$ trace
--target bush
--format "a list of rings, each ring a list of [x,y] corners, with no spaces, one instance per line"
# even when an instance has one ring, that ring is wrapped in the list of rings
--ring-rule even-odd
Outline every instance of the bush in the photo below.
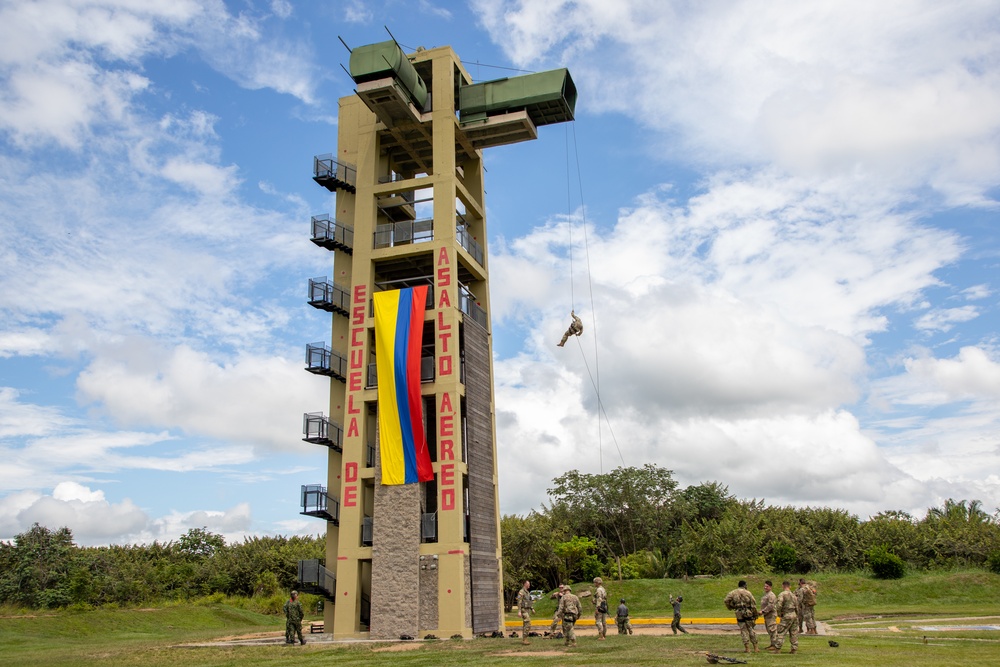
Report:
[[[767,559],[769,565],[775,573],[786,573],[794,571],[797,559],[797,553],[793,546],[783,543],[776,543],[772,549]]]
[[[866,555],[870,566],[875,577],[879,579],[895,579],[902,578],[905,573],[905,565],[902,559],[898,556],[888,551],[887,547],[883,545],[874,547],[868,551]]]
[[[1000,550],[994,550],[988,556],[986,562],[986,566],[992,573],[1000,574]]]

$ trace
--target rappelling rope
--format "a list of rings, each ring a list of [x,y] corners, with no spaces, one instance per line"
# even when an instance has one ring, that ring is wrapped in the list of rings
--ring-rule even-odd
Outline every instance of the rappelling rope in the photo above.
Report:
[[[587,230],[586,207],[583,197],[582,171],[580,165],[579,152],[574,122],[568,124],[573,127],[573,151],[576,163],[577,183],[579,190],[588,284],[591,307],[592,322],[591,327],[594,343],[595,365],[592,373],[578,335],[576,338],[581,350],[581,355],[595,391],[599,408],[597,417],[598,427],[599,470],[603,475],[603,432],[601,422],[602,412],[609,427],[609,431],[623,465],[625,462],[601,398],[599,354],[596,313],[589,252],[589,239]],[[573,219],[571,202],[569,128],[566,132],[567,172],[567,206],[571,299],[573,310],[575,310],[574,266],[573,262],[574,248],[572,236]]]

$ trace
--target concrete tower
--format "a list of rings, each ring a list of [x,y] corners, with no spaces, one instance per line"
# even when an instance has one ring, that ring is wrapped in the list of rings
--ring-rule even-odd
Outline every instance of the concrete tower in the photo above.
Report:
[[[321,411],[305,414],[305,440],[329,447],[328,483],[302,487],[302,513],[327,520],[326,560],[299,563],[300,588],[325,595],[324,624],[336,639],[471,635],[503,629],[503,611],[487,249],[482,148],[536,138],[537,126],[572,119],[577,92],[566,69],[475,84],[449,46],[405,54],[394,41],[354,48],[349,62],[357,93],[339,100],[337,152],[314,159],[314,180],[336,194],[336,212],[312,218],[312,242],[334,253],[333,277],[309,280],[309,304],[332,313],[332,342],[307,345],[307,371],[330,377],[329,420]],[[378,375],[373,300],[375,293],[427,285],[428,294],[423,318],[419,400],[433,473],[431,481],[385,486],[380,448]]]

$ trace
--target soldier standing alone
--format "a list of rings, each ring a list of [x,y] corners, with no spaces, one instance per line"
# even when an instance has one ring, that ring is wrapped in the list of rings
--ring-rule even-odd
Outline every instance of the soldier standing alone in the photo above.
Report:
[[[751,592],[746,588],[746,581],[740,580],[737,588],[728,593],[724,599],[724,603],[727,609],[734,611],[744,645],[744,652],[749,653],[751,643],[753,646],[753,652],[758,652],[758,644],[754,626],[758,613],[755,599]]]
[[[563,585],[563,593],[556,613],[562,617],[562,627],[566,646],[576,646],[576,641],[574,631],[574,626],[576,621],[582,613],[582,607],[578,597],[571,592],[569,586]]]
[[[805,627],[805,634],[817,635],[814,608],[816,604],[816,588],[801,577],[799,580],[799,586],[795,593],[799,607],[799,632],[803,632],[803,624]]]
[[[293,590],[290,595],[290,599],[284,603],[283,610],[286,616],[286,625],[285,644],[294,644],[296,635],[301,645],[306,643],[302,634],[302,621],[304,614],[302,606],[298,599],[298,595],[297,591]]]
[[[597,587],[593,599],[595,606],[595,623],[598,633],[598,640],[605,640],[607,629],[607,619],[609,610],[607,603],[607,592],[603,585],[603,581],[601,577],[597,577],[592,581]]]
[[[774,644],[766,649],[773,652],[779,652],[783,643],[784,635],[787,631],[791,646],[791,653],[796,653],[798,646],[798,621],[796,611],[798,604],[795,596],[790,589],[790,584],[787,580],[782,582],[783,590],[776,600],[776,611],[780,617],[781,621],[776,633]]]
[[[671,594],[670,598],[670,602],[673,608],[673,619],[671,625],[672,632],[675,636],[679,631],[684,634],[688,634],[686,630],[681,625],[681,604],[683,601],[683,597],[679,596],[675,599]]]
[[[530,580],[524,580],[522,589],[517,594],[518,613],[522,620],[522,644],[529,644],[528,635],[531,625],[531,614],[533,611],[533,602],[531,598],[530,587]]]
[[[768,633],[770,640],[769,648],[775,644],[775,636],[777,628],[776,597],[772,590],[772,581],[766,580],[764,586],[764,594],[761,599],[760,606],[760,611],[764,619],[765,627]]]

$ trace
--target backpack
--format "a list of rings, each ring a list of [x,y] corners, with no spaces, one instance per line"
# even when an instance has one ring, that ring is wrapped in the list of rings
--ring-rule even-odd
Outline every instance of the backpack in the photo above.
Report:
[[[816,606],[816,590],[812,586],[806,585],[804,588],[802,599],[802,603],[807,606]]]

